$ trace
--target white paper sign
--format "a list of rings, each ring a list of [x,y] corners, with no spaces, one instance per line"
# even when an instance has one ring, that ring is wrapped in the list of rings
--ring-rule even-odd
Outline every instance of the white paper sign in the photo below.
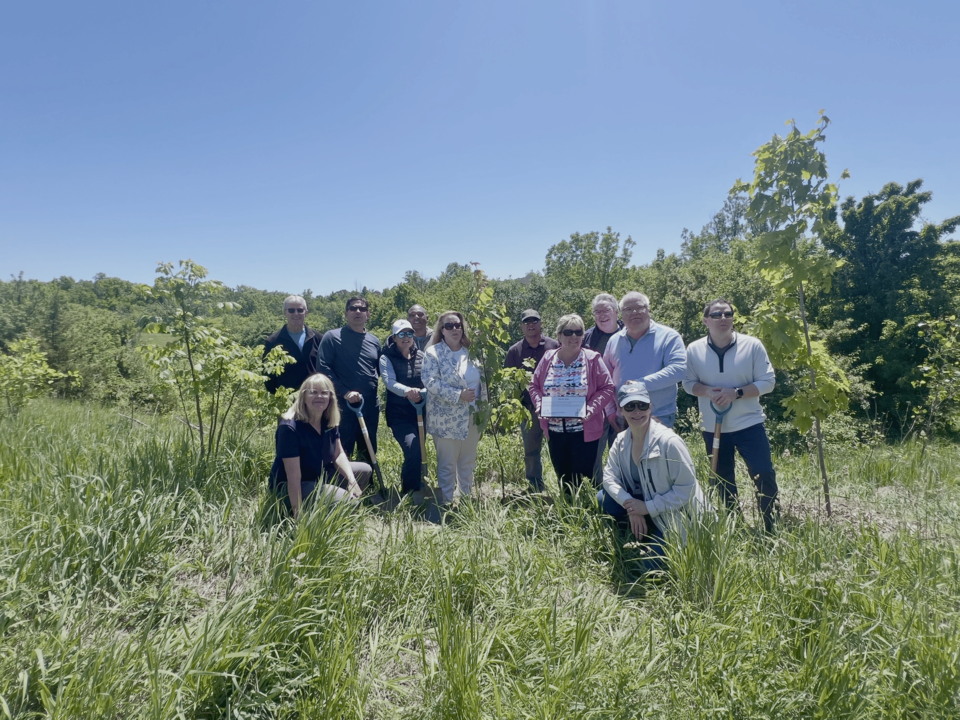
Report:
[[[576,396],[556,397],[548,396],[541,399],[541,417],[566,418],[585,418],[586,398],[583,396]]]

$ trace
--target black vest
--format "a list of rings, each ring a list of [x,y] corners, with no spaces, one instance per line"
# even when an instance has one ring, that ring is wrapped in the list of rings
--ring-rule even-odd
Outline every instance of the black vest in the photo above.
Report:
[[[424,354],[414,346],[409,360],[403,357],[393,341],[389,341],[384,353],[394,370],[397,382],[412,388],[424,388],[421,377],[421,373]],[[386,394],[386,419],[388,427],[392,427],[396,424],[411,424],[416,425],[417,421],[416,409],[407,398],[396,395],[388,390]]]

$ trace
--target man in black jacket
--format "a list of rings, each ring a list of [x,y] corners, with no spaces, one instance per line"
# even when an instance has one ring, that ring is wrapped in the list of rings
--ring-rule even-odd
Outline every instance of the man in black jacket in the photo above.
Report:
[[[305,300],[302,296],[290,295],[284,301],[284,316],[287,324],[278,331],[267,338],[264,345],[264,358],[275,346],[280,345],[295,359],[294,363],[285,365],[280,375],[272,376],[265,381],[265,387],[272,394],[280,387],[286,387],[297,391],[305,379],[317,372],[317,357],[322,334],[306,326],[305,319],[308,312]]]

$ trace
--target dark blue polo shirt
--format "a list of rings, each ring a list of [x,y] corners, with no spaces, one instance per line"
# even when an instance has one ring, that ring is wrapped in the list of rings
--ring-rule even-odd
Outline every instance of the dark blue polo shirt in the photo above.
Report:
[[[280,420],[276,433],[276,457],[272,467],[269,484],[270,489],[275,490],[279,484],[286,484],[287,478],[283,458],[300,457],[301,483],[311,482],[320,483],[336,474],[335,460],[337,443],[340,436],[338,427],[327,428],[323,421],[324,432],[319,433],[306,421]]]

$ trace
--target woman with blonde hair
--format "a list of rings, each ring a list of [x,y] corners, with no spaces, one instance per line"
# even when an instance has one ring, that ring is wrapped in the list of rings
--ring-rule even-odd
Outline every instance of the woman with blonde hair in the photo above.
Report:
[[[583,477],[592,476],[600,437],[604,428],[603,408],[612,401],[615,389],[608,370],[599,354],[583,347],[584,323],[579,315],[571,314],[560,317],[555,331],[560,348],[548,351],[537,366],[529,387],[530,396],[543,430],[547,434],[550,455],[561,489],[567,493],[574,493]]]
[[[317,490],[335,500],[358,499],[368,483],[373,469],[368,464],[349,461],[341,446],[339,433],[340,413],[332,381],[325,375],[318,373],[307,378],[303,383],[292,406],[282,416],[276,432],[276,456],[270,475],[269,488],[281,498],[294,518],[298,517],[303,503]]]
[[[422,379],[427,390],[426,419],[427,430],[433,435],[437,457],[437,478],[444,505],[452,503],[456,487],[463,497],[469,497],[473,485],[480,431],[473,416],[477,399],[486,400],[486,390],[478,362],[468,356],[470,330],[462,314],[456,311],[446,311],[440,315],[426,349],[422,369]]]

